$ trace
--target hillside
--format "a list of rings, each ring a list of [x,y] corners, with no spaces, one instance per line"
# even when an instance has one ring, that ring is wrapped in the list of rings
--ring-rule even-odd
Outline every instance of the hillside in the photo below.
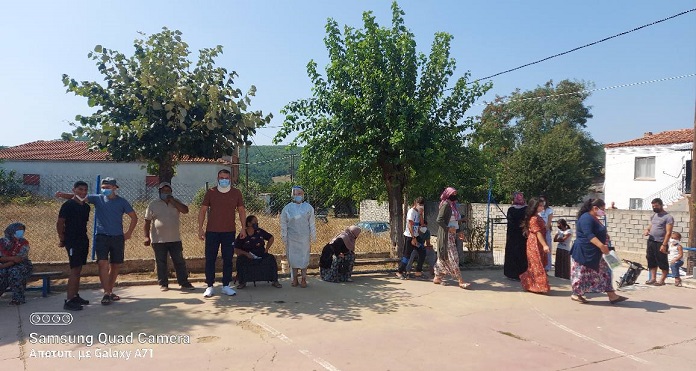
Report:
[[[300,153],[302,148],[298,147],[288,151],[287,146],[260,145],[262,146],[250,146],[248,149],[248,163],[249,179],[264,185],[271,183],[272,177],[289,174],[291,163],[293,163],[293,168],[296,175],[300,159]],[[246,149],[240,148],[240,163],[245,164]],[[244,176],[245,172],[245,165],[240,166],[240,175]],[[294,153],[294,162],[292,158]]]

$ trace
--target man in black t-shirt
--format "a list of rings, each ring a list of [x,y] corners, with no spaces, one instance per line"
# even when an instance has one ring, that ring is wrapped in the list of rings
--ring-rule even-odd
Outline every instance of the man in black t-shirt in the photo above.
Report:
[[[71,268],[67,287],[67,298],[64,304],[64,310],[79,310],[83,309],[83,305],[89,304],[89,301],[81,298],[78,293],[82,266],[86,264],[89,246],[89,242],[87,234],[87,223],[89,219],[90,207],[86,201],[88,189],[87,183],[83,181],[79,181],[74,184],[73,191],[74,197],[68,200],[62,205],[60,209],[56,226],[59,239],[59,247],[65,247],[68,254],[69,262]]]

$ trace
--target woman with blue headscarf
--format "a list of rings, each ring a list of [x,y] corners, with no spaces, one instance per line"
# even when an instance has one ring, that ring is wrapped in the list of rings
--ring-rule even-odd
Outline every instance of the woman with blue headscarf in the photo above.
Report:
[[[306,277],[310,258],[310,246],[311,242],[316,240],[316,232],[314,210],[312,206],[304,200],[304,191],[302,187],[297,186],[293,186],[291,192],[292,202],[288,203],[283,209],[280,216],[281,237],[286,247],[286,254],[290,268],[292,281],[291,286],[296,287],[298,285],[303,288],[307,287]],[[301,282],[298,282],[298,271],[301,271]]]
[[[24,304],[26,300],[24,292],[26,287],[27,280],[31,274],[33,267],[31,262],[28,258],[29,246],[28,242],[24,237],[24,233],[26,229],[25,225],[21,223],[11,223],[4,231],[4,238],[0,239],[0,294],[9,288],[13,294],[10,304],[15,305]]]

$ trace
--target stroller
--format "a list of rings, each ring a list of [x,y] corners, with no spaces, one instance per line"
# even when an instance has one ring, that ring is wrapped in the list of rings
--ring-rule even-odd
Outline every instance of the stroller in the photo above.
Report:
[[[630,266],[629,267],[625,274],[621,278],[621,279],[618,283],[619,288],[626,286],[635,284],[641,272],[646,269],[639,263],[633,262],[625,259],[621,259],[626,263]]]

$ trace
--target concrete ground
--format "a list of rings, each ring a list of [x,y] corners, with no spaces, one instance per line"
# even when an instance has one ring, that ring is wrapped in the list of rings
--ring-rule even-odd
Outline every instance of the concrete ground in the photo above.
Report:
[[[424,280],[400,280],[389,274],[358,275],[353,283],[330,284],[311,277],[308,289],[291,287],[285,278],[282,290],[265,283],[243,289],[234,297],[216,295],[209,299],[202,298],[203,285],[198,282],[196,292],[162,291],[155,285],[123,286],[116,291],[123,299],[108,306],[98,304],[102,294],[97,290],[82,290],[82,296],[94,302],[82,311],[66,313],[61,309],[65,293],[57,292],[44,299],[36,292],[29,293],[27,305],[9,306],[8,294],[0,298],[0,360],[3,370],[137,370],[156,369],[211,370],[473,370],[485,369],[533,370],[659,370],[693,369],[696,362],[696,322],[693,311],[696,301],[694,279],[684,279],[688,287],[634,285],[621,292],[630,300],[613,306],[604,295],[588,295],[589,305],[570,301],[569,281],[550,277],[552,291],[547,296],[523,292],[518,282],[506,280],[499,269],[462,271],[466,280],[474,282],[473,290],[460,290],[452,280],[445,288]],[[623,274],[622,268],[616,268],[615,277]],[[642,273],[639,282],[644,282],[648,274]]]

